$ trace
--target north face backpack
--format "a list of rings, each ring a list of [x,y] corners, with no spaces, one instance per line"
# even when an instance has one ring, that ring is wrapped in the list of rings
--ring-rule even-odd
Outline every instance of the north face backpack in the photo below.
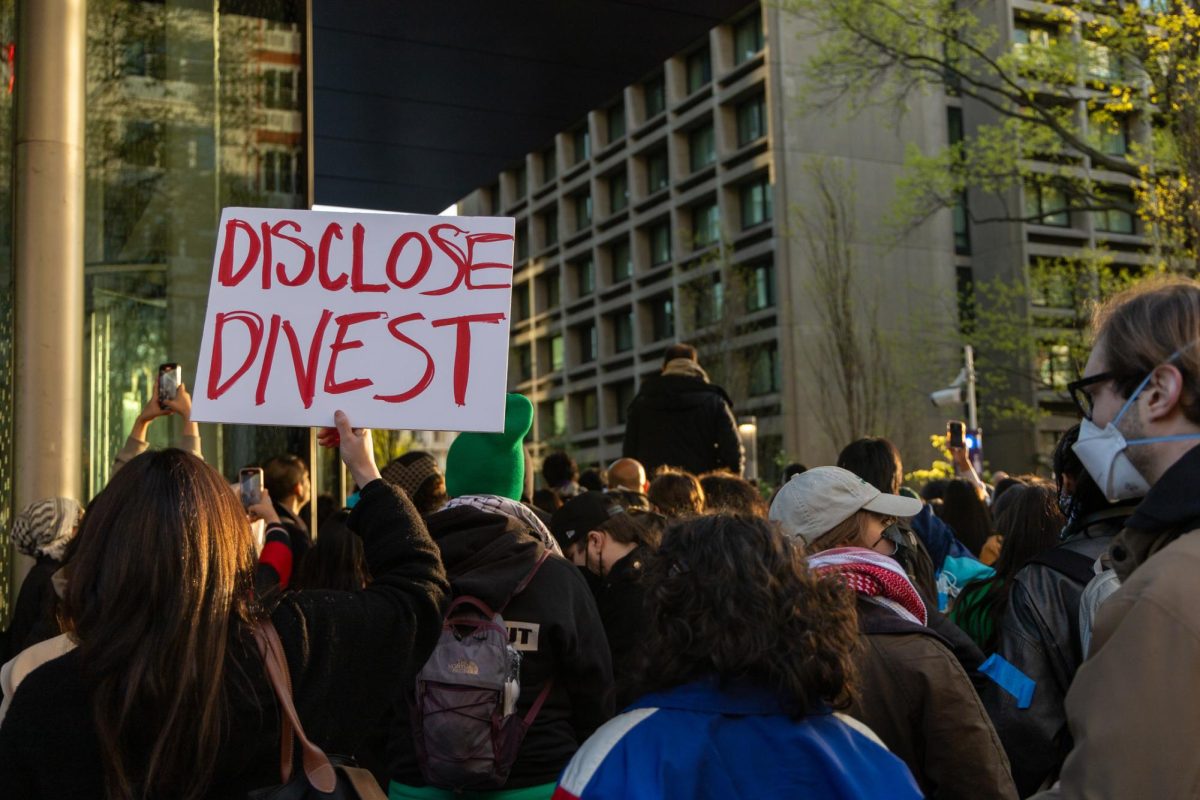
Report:
[[[501,615],[510,601],[525,589],[551,553],[545,550],[502,607],[492,610],[480,599],[464,595],[455,598],[447,611],[439,641],[417,677],[415,701],[411,718],[418,761],[423,776],[430,786],[457,791],[503,788],[526,733],[533,723],[552,689],[553,679],[548,680],[523,719],[514,712],[520,692],[520,653],[510,645],[508,629]]]

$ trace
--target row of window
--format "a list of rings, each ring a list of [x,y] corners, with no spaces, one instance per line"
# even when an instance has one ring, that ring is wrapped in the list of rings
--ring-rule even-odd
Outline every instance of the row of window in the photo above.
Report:
[[[591,431],[599,428],[599,394],[597,390],[585,390],[566,397],[542,402],[539,406],[543,438],[563,436],[573,431]],[[750,397],[758,397],[780,391],[780,368],[777,345],[771,343],[752,349],[746,353],[749,366],[747,393]],[[635,397],[635,385],[631,379],[606,386],[601,390],[610,401],[610,414],[616,424],[626,424],[629,407]],[[569,412],[574,420],[569,420]]]
[[[767,124],[765,94],[759,93],[739,103],[734,110],[736,125],[737,147],[742,148],[766,136]],[[693,128],[687,134],[689,171],[694,173],[713,165],[717,157],[714,125],[710,122]],[[640,157],[646,168],[646,194],[652,194],[668,186],[671,178],[667,151],[665,147]],[[542,172],[542,186],[557,179],[557,149],[552,146],[540,152],[538,157]],[[573,164],[590,159],[590,137],[585,129],[574,132]],[[529,187],[527,167],[521,166],[514,171],[516,198],[524,198],[528,193]],[[626,205],[628,201],[628,184],[623,170],[608,179],[621,181],[620,192],[615,189],[609,195],[614,198],[621,197]],[[620,210],[624,204],[611,210]]]
[[[767,175],[763,174],[736,186],[741,231],[746,230],[773,220],[773,191]],[[722,240],[720,209],[717,200],[711,197],[692,206],[685,212],[690,222],[691,250],[701,250]],[[671,230],[666,218],[648,225],[645,229],[649,244],[650,266],[658,266],[672,259]],[[567,205],[572,209],[573,233],[585,230],[591,226],[593,219],[593,200],[590,193],[585,192],[567,197]],[[554,204],[538,216],[541,238],[539,250],[558,244],[560,232],[559,205]],[[611,263],[615,265],[612,283],[633,275],[628,241],[621,239],[610,245]],[[623,174],[611,176],[609,184],[610,214],[623,210],[628,201],[627,185]],[[526,225],[518,223],[515,252],[518,265],[530,257],[530,237]]]
[[[1072,224],[1069,198],[1063,190],[1051,184],[1030,184],[1025,187],[1025,216],[1031,223],[1056,227],[1069,228]],[[1136,223],[1134,215],[1134,204],[1131,192],[1125,189],[1113,189],[1108,192],[1116,207],[1091,212],[1094,227],[1097,231],[1122,234],[1136,234]]]
[[[726,298],[731,295],[735,306],[732,312],[751,314],[774,306],[776,301],[773,263],[766,261],[736,267],[729,277],[734,283],[727,292],[724,278],[720,273],[707,275],[682,286],[679,291],[685,308],[684,326],[689,332],[708,326],[722,319],[726,311]],[[667,292],[641,303],[650,321],[649,342],[655,342],[676,336],[675,304],[671,294]],[[613,355],[633,349],[633,310],[626,309],[606,315]],[[560,273],[556,270],[536,278],[538,308],[543,311],[554,311],[561,305]],[[595,337],[595,323],[590,321],[574,326],[579,343],[576,364],[589,363],[600,355]],[[594,267],[591,259],[568,265],[567,270],[574,280],[578,297],[585,297],[594,290]],[[523,321],[531,316],[531,282],[523,282],[513,288],[513,322]],[[551,352],[552,369],[561,369],[561,359],[556,362]]]

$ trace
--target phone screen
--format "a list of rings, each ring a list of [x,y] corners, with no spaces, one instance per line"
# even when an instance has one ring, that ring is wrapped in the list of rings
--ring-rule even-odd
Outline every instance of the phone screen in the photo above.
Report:
[[[158,398],[160,405],[165,408],[166,400],[175,400],[181,381],[181,367],[177,364],[164,364],[160,366],[158,380]]]
[[[263,473],[262,468],[243,468],[239,474],[239,480],[243,505],[247,507],[260,503],[262,499]]]
[[[964,446],[965,423],[952,421],[947,424],[948,447],[960,447]]]

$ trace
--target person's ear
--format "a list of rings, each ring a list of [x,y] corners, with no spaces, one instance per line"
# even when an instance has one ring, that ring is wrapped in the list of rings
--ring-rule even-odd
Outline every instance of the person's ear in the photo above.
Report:
[[[1179,369],[1174,364],[1163,364],[1154,370],[1142,393],[1146,397],[1144,420],[1157,422],[1166,418],[1179,406],[1183,390],[1183,377]]]
[[[593,530],[587,534],[587,550],[592,553],[598,556],[602,552],[604,545],[605,534],[599,531]]]

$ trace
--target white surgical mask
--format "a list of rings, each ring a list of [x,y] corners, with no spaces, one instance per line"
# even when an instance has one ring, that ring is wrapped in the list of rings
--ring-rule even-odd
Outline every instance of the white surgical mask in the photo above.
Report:
[[[1152,372],[1143,380],[1112,421],[1102,429],[1089,419],[1081,421],[1079,437],[1072,449],[1110,503],[1142,497],[1149,491],[1150,485],[1129,459],[1125,451],[1130,446],[1200,438],[1200,434],[1186,434],[1138,439],[1128,441],[1116,427],[1150,379]],[[1165,363],[1175,361],[1182,349],[1171,356]]]

